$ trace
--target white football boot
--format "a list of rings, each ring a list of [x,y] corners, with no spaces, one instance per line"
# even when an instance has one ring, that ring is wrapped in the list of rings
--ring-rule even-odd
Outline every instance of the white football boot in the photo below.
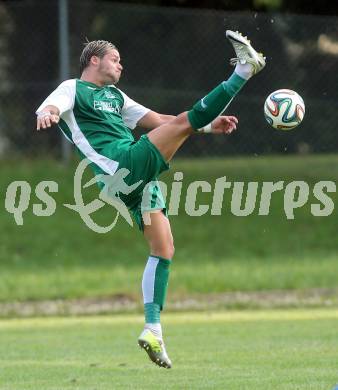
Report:
[[[252,47],[250,42],[247,37],[244,37],[240,32],[236,31],[226,30],[226,36],[232,45],[236,53],[237,57],[230,60],[230,64],[234,66],[238,63],[243,64],[247,63],[252,65],[252,75],[256,74],[264,68],[266,64],[265,58],[262,53],[259,53]]]

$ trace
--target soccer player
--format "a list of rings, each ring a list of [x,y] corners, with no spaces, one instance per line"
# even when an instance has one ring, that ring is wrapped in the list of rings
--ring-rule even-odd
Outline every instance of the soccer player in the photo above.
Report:
[[[82,157],[90,160],[95,173],[99,174],[112,175],[119,169],[124,168],[130,172],[124,181],[130,186],[138,182],[143,182],[130,194],[118,193],[119,198],[129,208],[149,245],[150,253],[143,275],[142,284],[145,318],[145,326],[138,340],[139,345],[147,352],[151,360],[161,367],[170,368],[172,364],[167,354],[163,340],[160,319],[160,312],[163,308],[167,290],[170,264],[174,254],[173,238],[165,206],[156,178],[169,167],[168,163],[188,137],[199,132],[210,132],[214,134],[229,134],[235,129],[238,122],[236,117],[222,115],[227,106],[248,80],[265,66],[265,58],[252,47],[249,40],[240,33],[227,30],[226,36],[234,48],[237,57],[229,61],[235,68],[233,74],[200,100],[188,111],[175,116],[159,114],[135,102],[115,86],[118,82],[123,68],[120,61],[119,51],[112,43],[100,40],[86,43],[80,58],[81,79],[72,79],[63,82],[50,94],[37,110],[37,130],[49,128],[54,124],[58,124],[63,133],[76,147]],[[137,126],[151,130],[136,142],[131,131]],[[148,206],[142,203],[143,191],[147,191],[151,201]]]

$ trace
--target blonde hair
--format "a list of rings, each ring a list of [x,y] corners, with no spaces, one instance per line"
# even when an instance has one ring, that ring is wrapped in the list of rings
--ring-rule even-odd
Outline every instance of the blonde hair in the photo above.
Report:
[[[85,46],[81,54],[80,59],[80,74],[81,72],[81,75],[85,68],[87,68],[90,62],[90,60],[92,56],[96,56],[103,59],[104,55],[109,51],[107,50],[113,49],[117,50],[116,46],[110,42],[109,41],[101,40],[96,40],[94,41],[88,41],[84,43]]]

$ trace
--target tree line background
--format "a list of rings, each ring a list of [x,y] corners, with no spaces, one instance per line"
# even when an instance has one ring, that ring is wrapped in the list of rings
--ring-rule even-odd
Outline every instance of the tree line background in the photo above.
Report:
[[[272,11],[296,13],[326,15],[338,15],[338,2],[330,0],[314,0],[310,1],[306,0],[228,0],[147,0],[143,1],[139,0],[125,0],[120,3],[129,3],[170,7],[178,7],[201,8],[236,11],[247,11],[254,10],[260,12],[268,12]],[[114,0],[96,0],[98,1],[114,3]]]
[[[148,0],[141,2],[128,0],[123,2],[103,0],[81,1],[69,0],[69,39],[71,63],[69,78],[79,77],[78,61],[85,39],[107,39],[115,43],[120,51],[125,72],[118,86],[137,101],[159,112],[177,114],[185,110],[232,71],[227,62],[233,51],[223,38],[225,29],[241,29],[268,58],[268,66],[235,100],[229,109],[240,118],[240,131],[228,140],[198,138],[190,140],[180,152],[185,155],[218,154],[334,152],[338,150],[338,135],[336,130],[338,122],[336,76],[338,65],[338,43],[337,2],[322,1],[254,0],[230,1]],[[34,111],[41,102],[60,82],[59,65],[58,0],[13,0],[0,2],[0,154],[13,153],[34,155],[43,153],[59,155],[61,135],[56,131],[36,135]],[[278,132],[270,128],[265,121],[262,109],[265,97],[278,88],[292,88],[303,96],[307,110],[304,122],[294,133]],[[307,15],[293,14],[288,12],[305,12]]]

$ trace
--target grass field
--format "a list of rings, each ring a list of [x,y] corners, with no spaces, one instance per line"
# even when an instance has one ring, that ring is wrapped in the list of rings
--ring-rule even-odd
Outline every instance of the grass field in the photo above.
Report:
[[[264,389],[283,390],[331,390],[338,381],[337,369],[338,351],[337,329],[338,325],[338,310],[297,310],[293,311],[260,311],[171,314],[164,316],[167,346],[173,361],[173,368],[169,370],[161,369],[153,365],[136,345],[136,340],[142,326],[142,316],[129,316],[8,320],[0,320],[0,390],[58,390],[75,389],[80,390],[153,389],[203,389],[260,390]]]
[[[337,240],[338,222],[337,192],[330,194],[336,206],[334,211],[329,217],[313,217],[310,212],[310,203],[319,203],[312,194],[313,185],[320,180],[336,181],[338,176],[338,156],[283,156],[279,157],[264,157],[188,160],[175,160],[169,173],[164,177],[167,182],[171,182],[175,171],[184,171],[184,190],[193,180],[207,180],[213,184],[218,177],[227,176],[229,181],[283,181],[305,180],[311,188],[308,204],[295,211],[295,220],[287,220],[283,208],[283,193],[277,193],[273,196],[270,216],[259,216],[256,208],[253,214],[247,217],[236,217],[229,212],[230,192],[224,197],[224,208],[221,216],[212,216],[208,213],[202,217],[191,217],[186,214],[182,204],[178,216],[171,217],[175,240],[176,253],[172,269],[169,293],[171,297],[197,293],[214,293],[239,290],[250,291],[279,289],[328,288],[337,287],[338,259],[338,244]],[[73,202],[73,177],[75,166],[66,167],[51,160],[41,160],[35,161],[3,161],[0,174],[0,185],[2,204],[0,224],[1,243],[0,252],[0,301],[110,296],[114,294],[128,294],[134,299],[139,299],[140,280],[148,250],[140,233],[122,221],[108,234],[97,234],[88,229],[77,214],[61,205]],[[33,188],[41,180],[52,180],[59,183],[59,191],[54,196],[57,202],[56,213],[49,218],[33,216],[32,205],[39,202],[33,191],[29,208],[23,214],[24,226],[17,226],[12,215],[4,210],[4,201],[6,189],[13,180],[27,180]],[[106,205],[96,220],[107,223],[112,223],[112,210]],[[211,203],[211,195],[207,193],[197,196],[200,203]],[[97,191],[95,187],[89,189],[89,197],[97,197]]]
[[[0,390],[53,390],[166,389],[331,390],[337,382],[338,341],[337,336],[338,310],[318,309],[290,310],[166,313],[163,317],[167,347],[174,364],[173,370],[160,369],[152,365],[135,344],[143,323],[143,317],[138,315],[120,315],[96,317],[41,318],[0,320]],[[30,205],[23,215],[24,226],[17,226],[12,215],[1,209],[0,230],[1,237],[0,256],[0,302],[52,299],[90,298],[110,297],[115,294],[127,295],[136,302],[140,302],[140,280],[148,252],[140,232],[121,221],[109,234],[101,235],[90,231],[73,211],[63,207],[62,203],[73,203],[73,176],[75,165],[65,167],[51,160],[3,162],[0,174],[0,193],[3,206],[7,187],[13,180],[27,180],[33,189]],[[304,207],[295,211],[295,220],[286,220],[283,207],[283,193],[274,194],[269,217],[258,216],[257,207],[252,215],[244,218],[236,217],[229,211],[230,193],[224,197],[224,208],[221,216],[189,217],[181,204],[179,215],[171,218],[177,249],[170,280],[169,301],[198,294],[219,293],[229,291],[298,290],[314,288],[336,291],[338,268],[338,208],[328,217],[312,217],[309,206],[317,201],[312,194]],[[175,171],[184,171],[184,191],[193,180],[208,180],[212,185],[218,177],[227,176],[228,181],[306,181],[312,190],[314,183],[323,180],[336,181],[338,176],[338,156],[296,156],[289,157],[239,158],[207,160],[176,160],[164,181],[171,183]],[[47,218],[33,216],[32,205],[39,202],[34,193],[35,185],[42,180],[53,180],[59,184],[56,214]],[[112,210],[106,207],[97,215],[97,222],[112,223]],[[211,204],[211,194],[199,194],[198,202]],[[91,188],[87,194],[88,200],[97,197],[97,189]],[[337,206],[337,192],[330,196]]]

